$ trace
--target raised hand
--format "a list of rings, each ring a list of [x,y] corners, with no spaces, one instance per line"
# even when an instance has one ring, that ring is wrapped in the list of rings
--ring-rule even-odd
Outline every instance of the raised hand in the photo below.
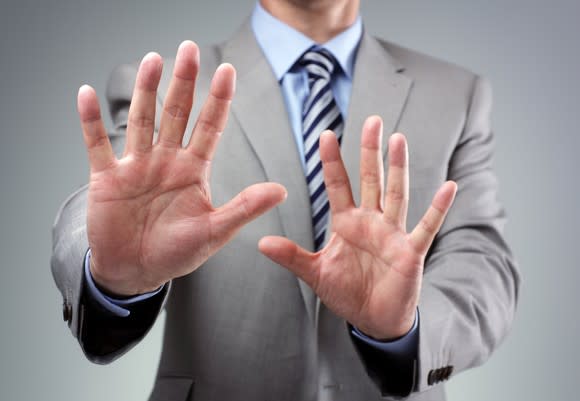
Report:
[[[383,340],[394,339],[407,333],[413,325],[420,292],[425,256],[453,201],[456,191],[455,182],[445,182],[434,196],[432,203],[420,222],[410,233],[406,233],[406,222],[409,188],[407,144],[403,135],[394,133],[389,142],[389,164],[386,194],[384,194],[382,157],[381,153],[382,121],[377,117],[370,117],[364,125],[362,134],[360,174],[361,178],[361,203],[359,207],[355,206],[348,177],[340,155],[338,143],[334,134],[329,131],[322,134],[320,141],[320,151],[324,172],[324,177],[332,215],[332,235],[328,243],[320,252],[310,253],[284,237],[264,237],[259,244],[260,250],[274,261],[287,268],[312,287],[323,303],[336,314],[342,317],[371,337]]]
[[[139,68],[129,112],[124,155],[119,160],[115,157],[101,118],[99,103],[94,90],[87,86],[80,87],[78,98],[78,109],[90,163],[90,179],[88,197],[87,224],[89,245],[91,249],[91,272],[97,283],[114,294],[131,295],[150,291],[172,279],[192,272],[221,247],[245,224],[285,199],[285,189],[278,184],[262,183],[247,188],[226,204],[217,208],[212,205],[208,180],[210,164],[220,135],[224,129],[235,86],[235,71],[230,64],[221,65],[214,74],[209,95],[198,118],[188,146],[181,145],[192,106],[196,78],[199,65],[199,50],[193,42],[187,41],[181,44],[177,53],[173,75],[164,103],[157,143],[154,142],[155,105],[163,61],[159,55],[151,53],[144,57]]]

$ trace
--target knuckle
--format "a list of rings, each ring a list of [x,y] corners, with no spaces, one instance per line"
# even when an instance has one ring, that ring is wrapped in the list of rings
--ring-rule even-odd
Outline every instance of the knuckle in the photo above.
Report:
[[[366,184],[371,184],[375,185],[379,182],[380,178],[379,174],[375,171],[366,170],[361,172],[361,181]]]
[[[219,92],[215,91],[211,91],[213,92],[210,92],[210,100],[224,106],[228,106],[232,99],[232,95],[228,94],[224,95]]]
[[[387,197],[389,201],[394,202],[401,202],[405,200],[406,198],[405,194],[402,191],[395,189],[390,188],[387,192]]]
[[[204,118],[198,120],[197,125],[197,129],[198,129],[205,133],[217,134],[221,134],[221,129],[218,123],[210,119]]]
[[[211,161],[211,157],[205,152],[203,152],[193,147],[192,152],[193,155],[197,160],[204,168],[208,168]]]
[[[93,139],[89,145],[89,148],[96,148],[94,149],[104,148],[108,146],[109,142],[108,138],[106,135],[102,135],[94,138]]]
[[[164,106],[164,112],[168,115],[173,119],[180,120],[185,120],[188,118],[189,112],[189,108],[187,105],[184,107],[178,104],[169,104]]]
[[[101,120],[101,116],[100,112],[96,112],[93,114],[89,115],[85,117],[82,117],[80,118],[81,122],[82,123],[90,125],[90,124],[99,123]]]
[[[153,128],[155,124],[155,120],[149,116],[141,114],[130,114],[129,119],[129,125],[133,126],[137,128],[147,129],[151,129]]]
[[[243,217],[244,220],[247,220],[251,218],[250,207],[250,203],[245,190],[240,193],[240,196],[241,210]]]
[[[395,227],[399,227],[401,225],[399,215],[395,213],[391,212],[384,214],[384,219],[387,224]]]
[[[342,188],[348,185],[347,180],[342,177],[336,177],[332,178],[328,178],[326,184],[327,189],[333,190],[334,189]]]
[[[427,218],[423,218],[422,220],[421,218],[420,224],[423,230],[429,234],[431,235],[436,233],[437,229],[436,230],[436,225],[432,221]]]

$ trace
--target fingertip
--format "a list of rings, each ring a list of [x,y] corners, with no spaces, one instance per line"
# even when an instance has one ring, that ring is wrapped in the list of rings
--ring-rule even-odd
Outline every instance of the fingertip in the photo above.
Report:
[[[212,91],[215,96],[222,99],[230,99],[234,96],[236,81],[236,71],[232,64],[228,63],[223,63],[218,66],[214,75],[212,86],[213,86]]]
[[[408,158],[408,152],[406,139],[404,135],[400,133],[395,133],[390,136],[389,141],[389,164],[393,166],[403,167],[407,164]]]
[[[270,182],[265,184],[270,187],[270,188],[277,196],[276,203],[280,203],[285,201],[287,199],[288,193],[285,187],[278,183]]]
[[[90,85],[84,84],[79,88],[77,95],[77,109],[81,117],[82,121],[94,120],[100,118],[100,109],[97,98],[96,91]]]
[[[456,182],[451,180],[449,181],[447,181],[446,184],[448,186],[450,193],[450,204],[452,204],[453,203],[458,190],[458,186]]]
[[[444,183],[440,188],[441,192],[454,196],[456,194],[458,187],[456,182],[455,181],[449,180]]]
[[[178,53],[181,52],[185,51],[192,52],[192,54],[199,55],[199,48],[197,44],[194,41],[190,40],[183,40],[178,47]]]
[[[284,238],[279,237],[275,236],[265,236],[260,239],[258,243],[258,247],[259,251],[270,258],[277,259],[277,256],[279,256],[280,252],[284,250],[283,244],[285,243]]]
[[[374,115],[367,118],[364,123],[362,132],[361,143],[362,147],[368,149],[375,150],[381,147],[383,128],[383,123],[381,118],[377,115]]]
[[[223,63],[218,66],[216,70],[216,74],[218,74],[223,77],[231,80],[235,82],[236,78],[236,70],[234,66],[232,64],[228,63]]]
[[[77,94],[77,105],[80,110],[82,104],[86,101],[91,99],[95,95],[95,91],[91,86],[87,84],[84,84],[79,87]]]
[[[236,71],[234,66],[231,63],[227,62],[223,62],[225,63],[221,63],[217,68],[217,70],[222,71],[231,71],[231,73],[235,74]]]
[[[174,73],[176,77],[187,80],[195,80],[199,64],[199,50],[196,44],[190,40],[186,40],[180,44],[177,52]]]
[[[439,191],[437,192],[433,201],[433,204],[436,208],[445,213],[450,207],[453,203],[457,190],[457,184],[453,181],[447,181],[441,186]]]
[[[263,253],[267,252],[271,244],[271,237],[269,236],[265,236],[261,238],[258,243],[258,249]]]
[[[337,141],[336,134],[331,130],[324,130],[320,135],[319,141],[322,146],[326,146],[327,145],[322,145],[322,143],[328,143],[332,142]]]
[[[322,138],[324,137],[329,138],[336,138],[336,134],[331,130],[325,130],[321,133],[320,137]]]
[[[147,63],[154,63],[159,64],[157,63],[162,63],[162,58],[159,53],[152,51],[146,54],[143,58],[141,62],[142,64]]]
[[[159,54],[155,52],[148,52],[143,58],[140,64],[137,80],[137,87],[150,91],[156,90],[162,72],[163,64],[163,60]]]
[[[140,69],[145,69],[147,73],[152,74],[160,74],[162,69],[163,63],[163,58],[156,52],[148,52],[143,58],[140,64]]]
[[[338,140],[336,134],[330,130],[326,130],[321,133],[319,141],[320,141],[319,146],[320,157],[323,162],[327,162],[335,160],[339,158],[340,154]]]
[[[367,129],[376,130],[380,130],[382,131],[383,126],[383,122],[381,117],[377,115],[370,115],[365,121],[365,125]]]
[[[286,200],[288,196],[288,192],[286,188],[283,185],[275,183],[274,185],[276,185],[282,196],[281,202],[285,201]]]
[[[395,133],[394,133],[390,136],[389,141],[396,145],[398,144],[405,143],[406,145],[406,139],[405,135],[399,132]]]
[[[94,88],[87,84],[84,84],[80,86],[78,90],[78,94],[79,96],[87,94],[92,91],[93,92],[94,92]]]

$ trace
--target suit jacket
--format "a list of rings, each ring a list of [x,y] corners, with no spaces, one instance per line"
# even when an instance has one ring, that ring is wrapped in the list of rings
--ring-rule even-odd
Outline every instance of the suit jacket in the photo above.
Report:
[[[279,86],[247,23],[228,42],[203,49],[196,97],[204,100],[211,75],[220,62],[231,62],[238,70],[237,92],[229,121],[212,164],[211,189],[214,204],[223,204],[245,187],[259,181],[277,181],[289,189],[287,201],[245,227],[231,242],[192,274],[174,280],[164,294],[134,307],[128,319],[110,316],[85,295],[82,268],[88,244],[86,234],[86,186],[69,197],[59,212],[54,227],[53,276],[64,297],[64,316],[88,358],[99,363],[110,362],[134,346],[149,330],[164,305],[167,314],[163,350],[151,400],[372,400],[410,394],[410,400],[444,400],[443,381],[454,374],[483,363],[506,335],[515,311],[519,277],[502,234],[505,216],[497,197],[497,183],[491,167],[493,137],[490,126],[491,91],[485,80],[463,69],[364,34],[358,50],[351,99],[341,148],[356,200],[359,196],[360,131],[365,118],[373,113],[382,116],[386,133],[397,131],[407,134],[410,154],[410,181],[409,228],[418,222],[438,187],[447,179],[456,180],[459,190],[454,204],[427,257],[420,303],[419,350],[413,360],[397,360],[351,338],[344,321],[321,304],[311,290],[285,269],[272,263],[257,251],[257,242],[265,234],[283,235],[312,250],[313,244],[308,191]],[[114,147],[121,154],[128,112],[137,66],[133,64],[117,67],[110,80],[107,93],[115,128],[110,137]],[[159,91],[159,109],[167,90],[173,63],[167,59]],[[202,103],[199,99],[192,114],[196,116]]]

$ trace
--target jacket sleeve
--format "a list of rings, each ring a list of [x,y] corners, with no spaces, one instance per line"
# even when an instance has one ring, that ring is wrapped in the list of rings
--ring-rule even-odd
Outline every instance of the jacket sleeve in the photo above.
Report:
[[[68,324],[72,333],[77,339],[88,359],[97,363],[109,363],[125,353],[141,340],[153,325],[166,300],[170,285],[157,296],[131,307],[131,314],[127,317],[115,316],[100,306],[90,295],[85,286],[83,270],[85,255],[88,249],[88,243],[86,227],[88,186],[84,186],[68,197],[57,214],[52,232],[53,244],[51,266],[54,279],[63,297],[63,318]],[[137,70],[134,65],[124,65],[117,68],[112,74],[108,85],[107,96],[115,129],[109,135],[115,153],[121,154],[124,146],[127,115]]]
[[[483,363],[505,338],[515,314],[520,278],[511,252],[504,238],[505,213],[498,199],[498,184],[492,169],[493,135],[490,126],[491,88],[485,80],[475,77],[465,126],[449,162],[448,179],[458,182],[458,191],[455,201],[426,259],[420,302],[419,343],[415,359],[396,359],[352,338],[355,346],[370,376],[384,395],[406,396],[415,391],[422,391],[449,379],[452,375]]]

